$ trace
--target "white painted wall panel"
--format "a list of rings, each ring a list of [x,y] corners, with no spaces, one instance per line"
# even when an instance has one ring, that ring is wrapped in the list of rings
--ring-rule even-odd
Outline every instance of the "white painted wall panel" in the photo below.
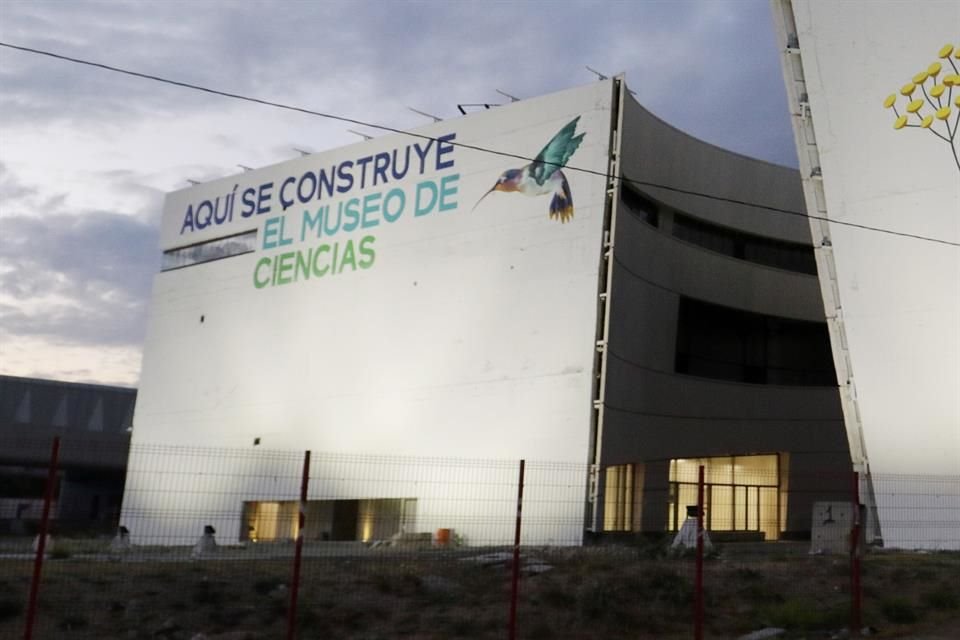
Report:
[[[272,182],[275,186],[306,171],[403,147],[419,140],[395,134],[171,194],[164,212],[162,246],[168,249],[257,227],[260,247],[253,253],[162,273],[156,276],[132,443],[247,448],[257,436],[266,448],[352,453],[587,462],[599,270],[612,89],[608,81],[425,127],[415,132],[427,136],[456,135],[455,141],[532,159],[563,126],[579,116],[576,131],[586,135],[564,169],[574,201],[574,217],[565,225],[548,217],[550,197],[494,192],[471,210],[504,170],[525,166],[525,160],[454,146],[442,158],[452,166],[366,189],[356,189],[281,213],[288,245],[272,249],[280,206],[275,188],[268,213],[184,231],[185,210],[206,199]],[[320,239],[298,237],[304,211],[395,188],[403,189],[408,204],[396,221]],[[313,249],[322,243],[357,243],[367,235],[376,254],[371,266],[282,285],[257,288],[270,272],[257,264],[290,251]],[[419,181],[448,179],[450,209],[415,217],[412,207]],[[124,510],[143,509],[143,483],[151,479],[132,474]]]
[[[960,167],[956,159],[960,87],[949,88],[940,99],[926,99],[920,87],[909,100],[899,90],[935,61],[943,66],[937,79],[924,82],[928,92],[948,74],[956,74],[960,59],[937,57],[945,43],[959,49],[960,4],[952,1],[892,2],[792,0],[793,10],[822,173],[827,213],[832,220],[945,240],[942,244],[835,224],[830,225],[840,304],[869,459],[873,472],[960,474],[960,247]],[[951,110],[946,122],[934,118],[934,128],[954,141],[944,141],[921,127],[894,130],[895,113],[882,105],[888,94],[895,94],[899,114],[906,114],[911,99],[924,98],[921,114],[931,114],[949,103]],[[880,526],[897,520],[888,498],[880,497]],[[911,114],[907,123],[919,125],[922,118]],[[808,210],[815,211],[818,203],[808,202]]]

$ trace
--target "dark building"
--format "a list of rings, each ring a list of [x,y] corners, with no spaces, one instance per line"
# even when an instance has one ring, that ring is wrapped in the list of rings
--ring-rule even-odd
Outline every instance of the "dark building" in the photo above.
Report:
[[[613,253],[602,416],[598,442],[602,497],[597,524],[603,531],[674,531],[682,522],[688,505],[696,503],[697,467],[705,465],[707,528],[733,537],[774,539],[808,535],[813,501],[845,499],[851,462],[807,218],[775,211],[806,211],[798,171],[735,154],[699,141],[666,124],[626,96],[621,117],[622,145],[618,159],[623,180],[613,218]]]
[[[57,479],[51,516],[56,520],[54,531],[106,532],[114,529],[119,516],[136,394],[136,389],[5,376],[0,376],[0,533],[31,534],[40,516],[53,439],[57,435],[61,438]]]

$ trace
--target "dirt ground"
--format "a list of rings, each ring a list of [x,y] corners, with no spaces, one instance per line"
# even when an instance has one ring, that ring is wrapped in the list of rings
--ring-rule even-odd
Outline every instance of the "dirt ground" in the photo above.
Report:
[[[61,553],[44,564],[35,637],[42,640],[167,638],[173,640],[286,639],[292,563],[288,547],[264,556],[224,550],[205,559],[131,553],[114,556]],[[512,577],[509,563],[489,550],[472,549],[403,551],[362,548],[336,556],[309,552],[303,563],[297,618],[299,639],[393,639],[506,638]],[[670,557],[662,546],[648,545],[640,547],[601,547],[524,550],[517,622],[518,638],[539,639],[693,638],[694,560],[689,557]],[[785,628],[785,638],[843,638],[850,620],[849,560],[842,556],[807,556],[804,548],[771,543],[758,550],[722,544],[705,562],[705,637],[731,639],[764,627]],[[863,623],[874,637],[936,640],[957,637],[960,621],[960,553],[911,553],[873,552],[863,559]],[[0,556],[0,638],[22,638],[32,562],[27,555]]]

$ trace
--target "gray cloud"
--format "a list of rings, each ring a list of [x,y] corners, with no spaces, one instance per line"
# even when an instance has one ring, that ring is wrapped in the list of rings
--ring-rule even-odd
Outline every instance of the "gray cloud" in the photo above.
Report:
[[[0,304],[0,322],[8,334],[51,337],[73,344],[141,345],[145,328],[145,310],[151,279],[158,263],[157,228],[128,215],[105,212],[84,212],[79,215],[53,214],[42,218],[13,215],[0,216],[0,290],[16,302]]]
[[[3,203],[30,197],[37,195],[37,189],[26,185],[20,182],[13,172],[8,169],[5,163],[0,162],[0,207],[3,207]],[[3,208],[0,208],[0,215],[3,213]]]
[[[320,3],[229,2],[128,4],[91,2],[15,5],[0,31],[4,39],[228,90],[401,126],[420,122],[401,108],[406,104],[448,116],[456,115],[456,103],[504,100],[493,90],[499,88],[526,98],[590,81],[587,64],[611,73],[623,70],[642,101],[669,122],[696,135],[749,154],[790,163],[793,152],[768,3],[759,0],[724,3],[702,0],[685,2],[447,3],[408,2],[400,6],[380,2]],[[204,112],[225,104],[221,98],[19,53],[3,51],[0,101],[6,120],[75,120],[99,122]],[[250,105],[250,117],[281,118],[278,112]],[[346,125],[325,123],[334,130]],[[229,139],[236,131],[221,132]]]

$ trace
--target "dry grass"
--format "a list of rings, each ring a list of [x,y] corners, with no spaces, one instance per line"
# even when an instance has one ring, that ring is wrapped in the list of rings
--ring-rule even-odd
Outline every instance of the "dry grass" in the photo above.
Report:
[[[36,639],[190,638],[201,632],[212,638],[227,632],[245,631],[262,640],[285,638],[291,559],[107,561],[73,556],[46,562]],[[371,550],[351,557],[309,557],[304,562],[299,614],[300,638],[429,639],[505,638],[511,574],[503,565],[487,567],[463,560],[471,551],[394,553]],[[524,551],[549,563],[553,570],[521,579],[518,636],[531,639],[691,638],[693,560],[667,558],[655,548],[586,548]],[[733,638],[766,625],[789,628],[791,637],[824,637],[824,632],[844,628],[849,618],[850,591],[846,558],[780,553],[780,545],[767,545],[766,550],[746,557],[731,545],[706,563],[705,584],[707,638]],[[949,636],[951,630],[960,626],[960,553],[919,554],[877,553],[864,558],[864,622],[880,630],[880,637]],[[0,559],[0,638],[21,638],[31,564],[28,560]]]

